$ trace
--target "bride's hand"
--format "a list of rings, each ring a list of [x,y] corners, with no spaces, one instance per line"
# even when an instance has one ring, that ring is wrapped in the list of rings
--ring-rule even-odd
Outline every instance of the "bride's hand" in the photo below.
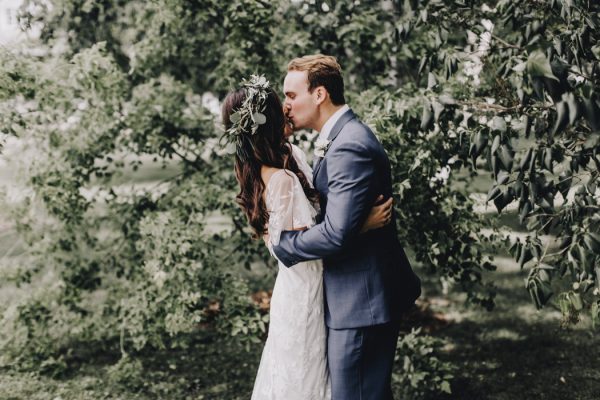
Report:
[[[368,231],[380,228],[390,223],[392,215],[392,209],[393,199],[391,196],[388,200],[381,204],[373,206],[371,210],[367,219],[361,228],[360,233],[364,233]],[[384,198],[381,194],[374,203],[376,204]]]

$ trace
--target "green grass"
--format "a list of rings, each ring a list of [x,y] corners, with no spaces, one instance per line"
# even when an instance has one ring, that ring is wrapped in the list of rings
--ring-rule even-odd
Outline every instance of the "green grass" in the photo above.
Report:
[[[141,361],[142,370],[129,374],[112,370],[119,358],[118,343],[101,348],[85,346],[75,347],[75,354],[71,356],[73,366],[64,377],[52,378],[37,373],[19,372],[14,369],[0,368],[0,399],[5,400],[84,400],[109,399],[138,400],[156,399],[247,400],[250,396],[255,373],[255,369],[260,357],[260,346],[256,346],[247,351],[217,338],[197,335],[190,348],[184,350],[154,351],[136,355],[135,359]]]
[[[432,309],[449,319],[449,325],[436,331],[434,335],[446,338],[449,342],[449,349],[445,357],[459,368],[457,377],[453,383],[453,395],[449,398],[464,400],[470,399],[485,400],[544,399],[552,400],[575,399],[600,399],[600,370],[596,367],[600,354],[597,338],[591,330],[589,320],[585,319],[570,330],[560,329],[561,313],[551,308],[537,311],[531,303],[523,284],[527,271],[521,271],[511,259],[495,258],[499,269],[493,273],[493,280],[498,288],[495,311],[489,312],[465,307],[462,296],[450,294],[446,301],[433,301]],[[438,300],[441,293],[429,283],[426,294]]]
[[[433,280],[425,279],[424,299],[431,304],[429,310],[436,314],[436,319],[422,319],[421,324],[435,336],[443,338],[449,343],[442,358],[457,366],[457,374],[452,384],[453,394],[446,398],[461,400],[568,399],[597,400],[600,387],[600,371],[597,367],[600,351],[587,319],[569,330],[560,329],[560,313],[552,308],[540,311],[535,310],[523,286],[526,271],[521,271],[511,259],[496,257],[499,268],[491,277],[498,288],[497,307],[491,312],[465,306],[464,296],[452,293],[446,297],[441,295],[438,285]],[[143,374],[128,381],[139,385],[132,387],[118,382],[107,372],[119,359],[118,343],[109,344],[102,348],[76,348],[73,355],[74,367],[65,377],[58,379],[22,372],[9,368],[0,369],[0,399],[43,399],[59,397],[64,400],[74,399],[202,399],[206,400],[247,399],[250,393],[262,346],[258,344],[247,351],[214,337],[198,334],[188,350],[146,352],[137,356],[144,368]]]

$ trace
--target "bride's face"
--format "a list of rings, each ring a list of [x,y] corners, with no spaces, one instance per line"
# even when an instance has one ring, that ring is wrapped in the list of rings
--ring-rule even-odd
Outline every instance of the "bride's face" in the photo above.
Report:
[[[314,90],[312,94],[308,90],[308,76],[306,71],[288,71],[284,81],[283,89],[285,94],[284,107],[284,111],[292,124],[294,130],[305,129],[315,129],[315,124],[318,117],[318,103]]]

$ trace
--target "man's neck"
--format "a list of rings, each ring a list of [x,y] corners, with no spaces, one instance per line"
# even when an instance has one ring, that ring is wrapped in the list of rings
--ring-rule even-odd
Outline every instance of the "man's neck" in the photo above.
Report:
[[[345,105],[336,105],[330,104],[328,105],[324,105],[322,106],[320,115],[318,121],[313,128],[319,132],[321,132],[323,127],[329,118]]]

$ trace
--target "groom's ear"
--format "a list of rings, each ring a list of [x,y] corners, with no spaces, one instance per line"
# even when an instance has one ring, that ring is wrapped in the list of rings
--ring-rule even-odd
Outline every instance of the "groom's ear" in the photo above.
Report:
[[[328,94],[327,90],[323,86],[319,86],[314,89],[314,91],[313,95],[315,96],[315,100],[317,104],[318,105],[322,104],[327,98]]]

